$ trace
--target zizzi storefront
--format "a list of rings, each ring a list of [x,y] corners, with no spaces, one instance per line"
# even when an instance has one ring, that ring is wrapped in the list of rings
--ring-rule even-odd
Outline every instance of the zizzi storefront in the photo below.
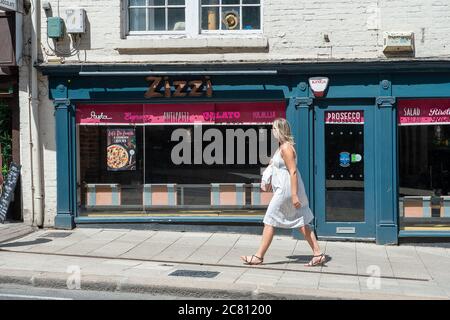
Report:
[[[278,146],[271,132],[271,122],[278,117],[286,117],[290,123],[296,142],[298,165],[315,216],[314,227],[319,238],[375,241],[380,244],[397,243],[401,237],[450,237],[449,165],[450,161],[450,71],[442,68],[440,73],[428,73],[430,67],[422,64],[415,69],[405,63],[377,63],[378,65],[342,63],[312,65],[304,64],[245,66],[218,70],[216,66],[187,66],[176,70],[167,66],[154,67],[145,76],[141,66],[69,66],[40,66],[43,73],[49,76],[50,97],[55,103],[57,162],[57,206],[56,227],[69,229],[78,225],[96,223],[145,223],[260,226],[272,193],[259,190],[261,174]],[[329,84],[323,93],[313,92],[311,77],[329,78]]]

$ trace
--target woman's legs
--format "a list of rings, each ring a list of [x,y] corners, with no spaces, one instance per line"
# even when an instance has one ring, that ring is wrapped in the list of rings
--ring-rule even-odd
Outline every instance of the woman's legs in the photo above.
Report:
[[[274,233],[274,227],[269,225],[265,224],[262,237],[261,243],[259,248],[255,255],[263,259],[265,254],[267,251],[273,239]]]
[[[319,263],[323,263],[326,259],[322,254],[316,237],[315,236],[314,232],[309,228],[310,227],[306,225],[304,226],[299,228],[304,237],[310,246],[312,248],[314,257],[313,258],[308,265],[313,266],[311,265],[315,265]]]
[[[273,239],[274,233],[274,227],[269,225],[265,224],[264,228],[261,242],[259,248],[255,254],[254,256],[241,256],[241,259],[249,264],[257,264],[261,263]]]
[[[309,226],[306,225],[299,228],[305,239],[313,250],[314,255],[318,255],[322,252],[320,252],[320,248],[317,240],[315,236],[314,231],[313,233],[309,227]]]

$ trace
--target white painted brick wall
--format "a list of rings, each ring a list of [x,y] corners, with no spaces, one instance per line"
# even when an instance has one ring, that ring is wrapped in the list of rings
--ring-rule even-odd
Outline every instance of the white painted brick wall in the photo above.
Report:
[[[20,153],[22,168],[21,172],[22,198],[22,210],[25,223],[30,225],[33,223],[32,182],[31,157],[30,144],[30,120],[29,97],[30,75],[29,71],[30,55],[30,28],[25,27],[30,25],[30,17],[29,15],[24,18],[24,43],[22,65],[19,69],[19,96],[20,118],[20,135],[21,155]],[[48,81],[46,76],[39,76],[39,115],[41,130],[42,156],[43,160],[44,206],[44,227],[50,227],[54,225],[54,218],[56,214],[56,161],[54,107],[48,96]]]
[[[39,76],[39,82],[40,100],[39,107],[40,135],[42,147],[42,156],[44,192],[44,226],[49,227],[53,226],[56,213],[56,151],[54,109],[53,103],[48,99],[48,84],[47,77]],[[28,58],[20,69],[19,82],[20,129],[21,158],[22,166],[22,197],[24,222],[31,225],[33,223],[32,182],[29,119],[30,114],[28,89],[29,83]]]
[[[20,116],[20,142],[21,148],[20,156],[22,168],[21,169],[22,202],[22,210],[24,222],[31,225],[33,221],[32,212],[33,212],[32,201],[31,163],[30,142],[29,128],[28,87],[29,71],[25,68],[20,68],[19,77],[19,94]]]
[[[188,54],[119,54],[115,49],[124,41],[128,43],[130,39],[120,40],[120,0],[60,0],[60,15],[69,7],[81,7],[87,10],[88,30],[81,42],[79,55],[66,59],[66,63],[75,62],[156,62],[251,61],[270,61],[292,59],[386,59],[382,52],[383,31],[411,31],[415,33],[416,57],[428,57],[441,58],[450,56],[450,1],[444,0],[264,0],[264,29],[263,36],[268,39],[269,52],[251,53],[234,52],[230,53]],[[43,160],[45,183],[45,226],[53,226],[56,209],[56,168],[54,106],[48,99],[47,77],[40,77],[40,107],[41,139],[43,146]],[[29,142],[28,83],[28,59],[24,59],[25,63],[20,70],[20,102],[21,144],[23,199],[23,209],[25,221],[31,222],[32,203],[31,198],[31,175]],[[42,23],[41,33],[42,47],[42,57],[45,62],[51,56],[51,51],[48,47],[46,33],[46,13],[41,9]],[[25,20],[25,54],[29,56],[29,15]],[[53,17],[58,15],[58,1],[50,0],[53,10]],[[160,39],[181,37],[146,36],[137,38]],[[324,33],[329,36],[330,42],[325,42]]]
[[[263,61],[289,59],[352,59],[356,58],[373,59],[386,59],[382,51],[383,31],[414,31],[416,39],[416,57],[436,57],[449,56],[450,39],[448,35],[450,30],[450,1],[442,0],[273,0],[264,0],[264,29],[263,36],[267,38],[269,43],[269,51],[262,53],[253,53],[201,54],[119,54],[115,49],[134,36],[124,40],[120,40],[120,0],[60,0],[60,12],[62,17],[65,9],[69,7],[81,7],[86,9],[89,25],[88,32],[81,42],[81,47],[90,49],[81,51],[79,56],[65,59],[68,61],[109,62],[121,62],[221,61],[250,60]],[[46,48],[46,20],[44,11],[42,11],[42,40]],[[153,35],[155,36],[137,36],[137,38],[160,39],[175,37]],[[53,15],[57,15],[57,0],[51,0]],[[328,34],[330,42],[324,42],[324,34]]]

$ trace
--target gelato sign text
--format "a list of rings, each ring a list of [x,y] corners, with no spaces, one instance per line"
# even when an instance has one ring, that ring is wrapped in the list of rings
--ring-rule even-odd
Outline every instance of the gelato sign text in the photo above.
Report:
[[[17,5],[19,1],[20,0],[0,0],[0,10],[9,11],[17,11],[18,7]]]
[[[145,94],[145,98],[159,98],[166,97],[164,98],[179,97],[200,97],[204,96],[208,97],[212,97],[212,85],[211,81],[209,77],[205,77],[201,80],[191,80],[193,81],[179,80],[172,81],[167,77],[156,77],[152,76],[145,79],[150,83],[149,88]]]

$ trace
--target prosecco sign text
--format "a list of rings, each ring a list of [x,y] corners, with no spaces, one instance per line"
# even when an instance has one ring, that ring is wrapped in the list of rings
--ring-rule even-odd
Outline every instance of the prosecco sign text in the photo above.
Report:
[[[145,78],[149,83],[149,88],[145,94],[145,98],[157,98],[186,97],[200,97],[204,96],[208,97],[212,97],[212,85],[211,81],[209,77],[204,77],[203,79],[187,81],[188,80],[176,80],[172,81],[169,77],[159,77],[152,76]]]

